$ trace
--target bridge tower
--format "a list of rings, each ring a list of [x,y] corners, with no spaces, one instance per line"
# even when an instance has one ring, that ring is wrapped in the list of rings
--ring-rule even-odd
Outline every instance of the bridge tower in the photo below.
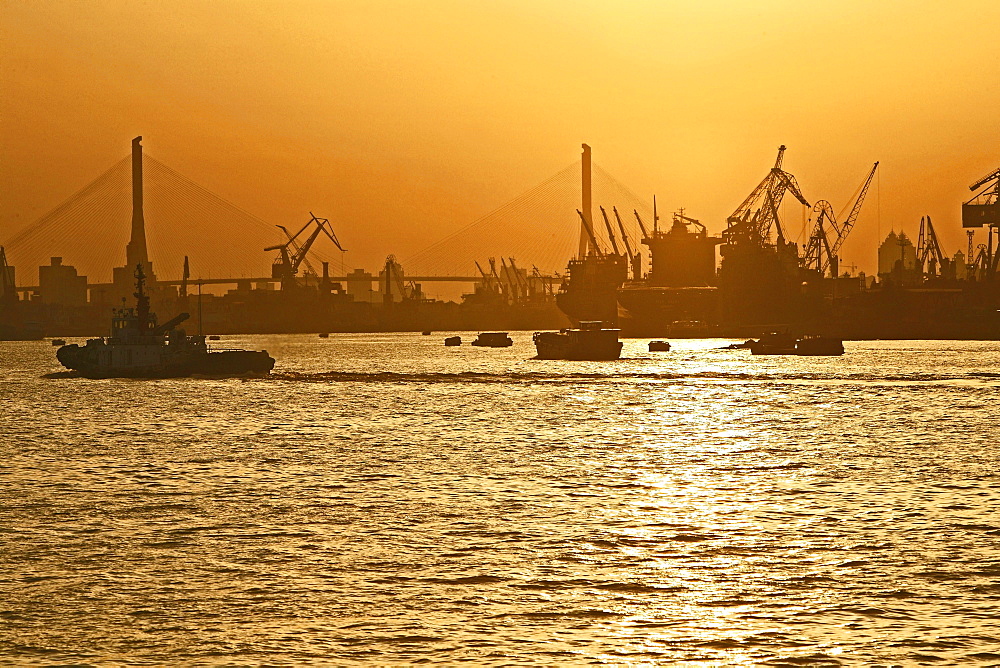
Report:
[[[137,264],[141,266],[151,288],[155,286],[156,278],[149,260],[146,239],[143,209],[143,180],[141,135],[132,139],[132,213],[130,241],[126,244],[126,262],[124,267],[113,267],[114,292],[117,299],[124,297],[129,301],[134,288],[134,276]]]
[[[591,146],[582,143],[582,157],[581,161],[582,169],[582,215],[579,246],[579,259],[584,258],[590,249],[589,233],[587,228],[593,231],[591,172]]]

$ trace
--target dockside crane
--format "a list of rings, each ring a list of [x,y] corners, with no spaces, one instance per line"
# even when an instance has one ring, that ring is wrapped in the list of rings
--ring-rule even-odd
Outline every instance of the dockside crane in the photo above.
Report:
[[[612,247],[615,255],[621,255],[621,253],[618,245],[610,222],[606,212],[603,206],[600,206],[599,208],[603,217]]]
[[[694,219],[688,216],[684,215],[683,208],[677,212],[673,212],[673,220],[675,224],[679,222],[692,225],[696,227],[699,234],[707,234],[707,228],[698,219]]]
[[[12,268],[9,267],[4,247],[0,246],[0,303],[5,302],[15,302],[18,298]]]
[[[518,287],[520,293],[526,300],[530,295],[530,287],[527,281],[526,277],[522,277],[516,266],[514,257],[508,257],[511,270]]]
[[[922,274],[937,275],[940,268],[944,268],[949,261],[943,253],[930,216],[922,216],[918,238],[917,259],[919,269]]]
[[[266,247],[265,251],[279,251],[279,255],[275,259],[272,265],[272,277],[281,281],[282,289],[293,289],[296,285],[295,279],[299,268],[304,262],[309,269],[306,256],[310,248],[321,233],[325,233],[340,251],[345,252],[331,226],[328,219],[318,217],[310,211],[311,219],[294,234],[290,234],[287,229],[282,226],[276,226],[284,231],[288,238],[285,243]],[[311,225],[316,225],[300,245],[298,239]]]
[[[1000,250],[994,253],[994,229],[998,230],[998,236],[1000,236],[1000,169],[996,169],[970,185],[970,190],[975,191],[980,190],[974,197],[962,205],[962,220],[964,228],[980,228],[984,226],[988,228],[988,247],[987,254],[988,270],[985,276],[992,280],[996,276],[1000,259]]]
[[[578,208],[577,212],[583,224],[595,254],[602,258],[605,254],[600,247],[593,229],[582,212]]]
[[[651,238],[646,228],[642,219],[637,210],[634,209],[633,213],[634,213],[643,235],[644,240]]]
[[[616,208],[613,206],[613,212],[616,218],[628,256],[632,272],[633,280],[637,281],[641,279],[641,255],[638,249],[634,252],[624,225]]]
[[[780,221],[779,208],[786,193],[790,193],[804,206],[811,206],[804,197],[793,175],[782,169],[783,155],[786,149],[783,144],[779,148],[775,163],[771,170],[727,220],[727,229],[722,233],[727,244],[738,245],[748,244],[760,247],[769,244],[772,230],[775,231],[778,244],[784,245],[786,237]]]
[[[474,264],[482,277],[484,289],[495,294],[499,292],[497,286],[494,282],[493,277],[484,270],[477,260]]]
[[[838,224],[832,205],[826,200],[819,200],[812,210],[817,214],[814,227],[809,239],[803,263],[805,268],[816,271],[824,277],[828,269],[831,276],[836,277],[839,272],[839,252],[856,222],[870,185],[880,162],[875,162],[859,189],[850,212],[844,222]],[[829,241],[831,232],[836,235],[833,241]]]

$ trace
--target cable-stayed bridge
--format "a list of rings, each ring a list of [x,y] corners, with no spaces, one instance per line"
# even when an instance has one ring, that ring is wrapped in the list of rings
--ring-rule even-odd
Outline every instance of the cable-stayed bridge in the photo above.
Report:
[[[275,226],[239,208],[144,152],[143,160],[146,234],[150,256],[160,280],[180,280],[184,256],[189,256],[193,276],[217,282],[270,277],[273,254],[262,250],[283,240]],[[550,276],[563,270],[568,260],[577,253],[580,235],[581,165],[579,160],[505,204],[401,261],[408,275],[424,281],[477,278],[476,260],[484,265],[488,257],[515,258],[519,265]],[[73,266],[93,284],[110,282],[113,267],[124,265],[132,203],[130,157],[124,158],[27,228],[3,242],[10,263],[18,268],[18,284],[37,284],[37,268],[57,255]],[[594,231],[606,247],[610,246],[598,206],[617,207],[637,248],[640,236],[632,209],[651,222],[649,206],[599,166],[593,166]],[[313,261],[341,265],[337,250],[315,247],[309,251]],[[350,244],[351,232],[349,221],[337,221],[346,245]]]

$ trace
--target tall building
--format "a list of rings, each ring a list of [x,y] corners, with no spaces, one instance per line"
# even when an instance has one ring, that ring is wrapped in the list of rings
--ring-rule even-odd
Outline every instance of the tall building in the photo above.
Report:
[[[901,231],[898,235],[892,230],[878,249],[878,275],[890,275],[895,271],[913,272],[917,267],[916,249],[905,233]]]
[[[79,276],[75,267],[67,265],[62,265],[62,257],[51,257],[49,266],[39,266],[39,296],[42,303],[66,306],[85,306],[87,302],[87,276]]]

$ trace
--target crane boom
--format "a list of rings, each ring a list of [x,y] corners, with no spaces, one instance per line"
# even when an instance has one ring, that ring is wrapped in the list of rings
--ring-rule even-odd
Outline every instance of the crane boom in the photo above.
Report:
[[[649,238],[649,234],[638,212],[634,208],[634,214],[637,220],[643,235],[644,240]]]
[[[601,250],[594,231],[584,215],[579,209],[577,212],[589,237],[590,241],[593,246],[595,253],[599,256],[603,256],[604,254]]]
[[[871,182],[880,163],[876,161],[864,182],[848,218],[844,221],[837,231],[838,236],[831,249],[834,256],[839,251],[855,223],[857,219]]]
[[[613,212],[616,218],[625,248],[630,259],[633,255],[632,248],[622,220],[615,207],[613,207]]]
[[[969,190],[974,191],[993,180],[998,180],[1000,183],[1000,168],[992,172],[980,179],[970,186]]]
[[[603,206],[599,207],[609,235],[610,242],[613,248],[615,256],[621,254],[609,219]]]

